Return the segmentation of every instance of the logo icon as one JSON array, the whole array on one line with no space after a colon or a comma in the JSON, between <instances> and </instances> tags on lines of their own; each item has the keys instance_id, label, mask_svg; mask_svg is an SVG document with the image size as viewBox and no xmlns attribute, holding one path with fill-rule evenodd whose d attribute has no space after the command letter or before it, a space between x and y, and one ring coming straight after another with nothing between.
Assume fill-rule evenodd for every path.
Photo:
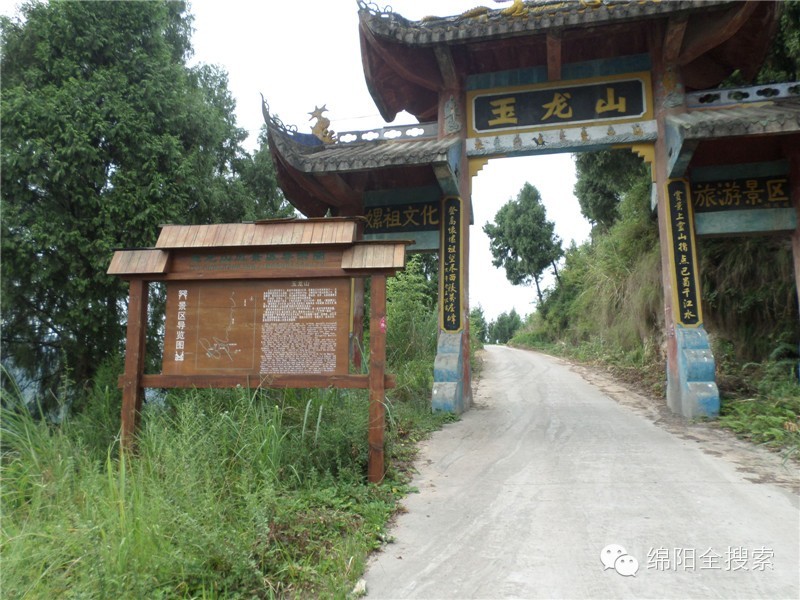
<instances>
[{"instance_id":1,"label":"logo icon","mask_svg":"<svg viewBox=\"0 0 800 600\"><path fill-rule=\"evenodd\" d=\"M627 577L630 576L635 576L639 566L638 560L634 557L627 554L626 550L621 545L615 544L610 544L602 549L600 557L605 570L614 569L619 575Z\"/></svg>"}]
</instances>

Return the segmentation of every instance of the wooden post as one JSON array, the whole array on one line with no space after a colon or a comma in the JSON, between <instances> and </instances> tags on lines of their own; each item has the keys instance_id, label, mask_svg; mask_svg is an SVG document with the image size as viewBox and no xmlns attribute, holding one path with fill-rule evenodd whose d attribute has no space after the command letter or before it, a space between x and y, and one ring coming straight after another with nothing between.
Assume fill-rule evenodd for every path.
<instances>
[{"instance_id":1,"label":"wooden post","mask_svg":"<svg viewBox=\"0 0 800 600\"><path fill-rule=\"evenodd\" d=\"M791 194L796 212L798 222L795 231L792 236L792 242L796 291L798 302L800 308L800 152L796 152L790 156L790 179L792 183Z\"/></svg>"},{"instance_id":2,"label":"wooden post","mask_svg":"<svg viewBox=\"0 0 800 600\"><path fill-rule=\"evenodd\" d=\"M133 449L134 437L137 427L143 399L142 377L144 369L149 283L141 279L131 279L128 309L125 364L123 379L123 392L121 422L121 446L124 451L129 451Z\"/></svg>"},{"instance_id":3,"label":"wooden post","mask_svg":"<svg viewBox=\"0 0 800 600\"><path fill-rule=\"evenodd\" d=\"M385 393L384 382L386 347L386 275L374 275L371 279L370 324L369 398L369 427L368 440L369 444L368 465L368 479L370 483L380 483L384 476L384 463Z\"/></svg>"},{"instance_id":4,"label":"wooden post","mask_svg":"<svg viewBox=\"0 0 800 600\"><path fill-rule=\"evenodd\" d=\"M354 287L351 302L353 313L352 350L352 361L357 372L361 370L363 362L363 358L362 353L364 340L363 336L364 322L364 303L365 281L364 277L358 277L354 279Z\"/></svg>"}]
</instances>

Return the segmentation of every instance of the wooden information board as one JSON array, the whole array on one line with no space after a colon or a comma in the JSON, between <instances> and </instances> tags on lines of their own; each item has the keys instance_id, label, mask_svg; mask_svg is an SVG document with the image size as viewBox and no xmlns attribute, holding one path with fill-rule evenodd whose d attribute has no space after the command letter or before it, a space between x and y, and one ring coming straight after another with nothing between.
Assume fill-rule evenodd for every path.
<instances>
[{"instance_id":1,"label":"wooden information board","mask_svg":"<svg viewBox=\"0 0 800 600\"><path fill-rule=\"evenodd\" d=\"M126 451L132 448L145 388L245 387L250 388L369 388L368 480L379 483L384 475L385 389L395 386L393 377L385 374L386 302L386 277L404 268L406 241L367 242L362 239L362 219L327 218L268 221L253 223L189 226L164 226L155 248L116 251L107 272L130 281L125 367L119 383L123 390L121 445ZM144 373L149 282L166 281L167 298L161 374ZM350 372L350 336L360 339L363 317L364 279L371 278L369 373Z\"/></svg>"},{"instance_id":2,"label":"wooden information board","mask_svg":"<svg viewBox=\"0 0 800 600\"><path fill-rule=\"evenodd\" d=\"M348 373L350 317L350 282L348 278L253 281L168 282L167 290L166 327L162 373L180 375L246 373L257 375L297 374L332 374L343 375Z\"/></svg>"}]
</instances>

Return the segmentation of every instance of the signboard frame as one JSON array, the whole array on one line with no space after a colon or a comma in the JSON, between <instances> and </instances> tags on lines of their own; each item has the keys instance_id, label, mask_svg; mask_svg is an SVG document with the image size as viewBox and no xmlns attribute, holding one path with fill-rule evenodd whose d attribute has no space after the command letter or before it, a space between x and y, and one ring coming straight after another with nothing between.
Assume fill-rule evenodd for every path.
<instances>
[{"instance_id":1,"label":"signboard frame","mask_svg":"<svg viewBox=\"0 0 800 600\"><path fill-rule=\"evenodd\" d=\"M467 122L469 138L560 129L567 127L609 125L620 123L648 121L653 118L653 100L651 76L649 71L621 74L563 81L467 91ZM633 112L615 110L619 103L614 87L632 81L641 92L641 109ZM570 103L576 101L583 92L592 94L585 102L604 102L603 111L611 113L607 116L601 116L594 111L585 110L578 116L571 109ZM496 126L481 127L478 122L482 111L479 103L484 101L493 105L489 108ZM535 105L541 108L539 117L525 116L537 98L549 100L545 102L536 101ZM594 95L594 89L606 86L613 91L604 98ZM521 96L532 96L524 103L529 105L523 113L518 111L524 106L516 107L516 100Z\"/></svg>"}]
</instances>

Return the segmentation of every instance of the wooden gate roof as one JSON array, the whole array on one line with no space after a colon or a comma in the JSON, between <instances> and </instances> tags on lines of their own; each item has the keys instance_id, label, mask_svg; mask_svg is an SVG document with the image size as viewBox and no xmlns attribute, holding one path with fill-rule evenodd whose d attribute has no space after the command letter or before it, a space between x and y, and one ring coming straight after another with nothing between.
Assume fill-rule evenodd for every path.
<instances>
[{"instance_id":1,"label":"wooden gate roof","mask_svg":"<svg viewBox=\"0 0 800 600\"><path fill-rule=\"evenodd\" d=\"M660 29L666 33L667 46L662 50L673 53L688 90L715 87L737 68L747 80L754 76L766 55L780 12L780 2L771 1L691 0L585 0L579 1L540 0L525 2L518 15L508 15L506 9L477 8L457 16L410 21L388 9L383 10L359 0L360 35L364 70L369 90L384 119L391 122L399 111L407 110L422 122L436 118L438 93L456 73L469 75L541 67L547 70L547 80L559 80L562 64L649 53L653 31Z\"/></svg>"},{"instance_id":2,"label":"wooden gate roof","mask_svg":"<svg viewBox=\"0 0 800 600\"><path fill-rule=\"evenodd\" d=\"M270 114L268 105L264 104L264 115L268 130L268 142L277 173L278 183L291 203L306 216L321 217L328 213L337 216L349 216L362 215L364 193L373 190L440 185L444 190L455 189L455 165L461 149L457 139L436 139L436 126L410 126L423 133L418 137L397 139L361 140L349 143L324 144L313 135L299 133Z\"/></svg>"},{"instance_id":3,"label":"wooden gate roof","mask_svg":"<svg viewBox=\"0 0 800 600\"><path fill-rule=\"evenodd\" d=\"M682 177L690 163L694 166L705 166L717 164L733 164L746 162L782 160L800 145L800 84L794 84L795 96L768 101L700 109L695 109L667 116L666 136L669 155L668 172L671 177ZM731 143L731 138L736 138L736 143Z\"/></svg>"}]
</instances>

